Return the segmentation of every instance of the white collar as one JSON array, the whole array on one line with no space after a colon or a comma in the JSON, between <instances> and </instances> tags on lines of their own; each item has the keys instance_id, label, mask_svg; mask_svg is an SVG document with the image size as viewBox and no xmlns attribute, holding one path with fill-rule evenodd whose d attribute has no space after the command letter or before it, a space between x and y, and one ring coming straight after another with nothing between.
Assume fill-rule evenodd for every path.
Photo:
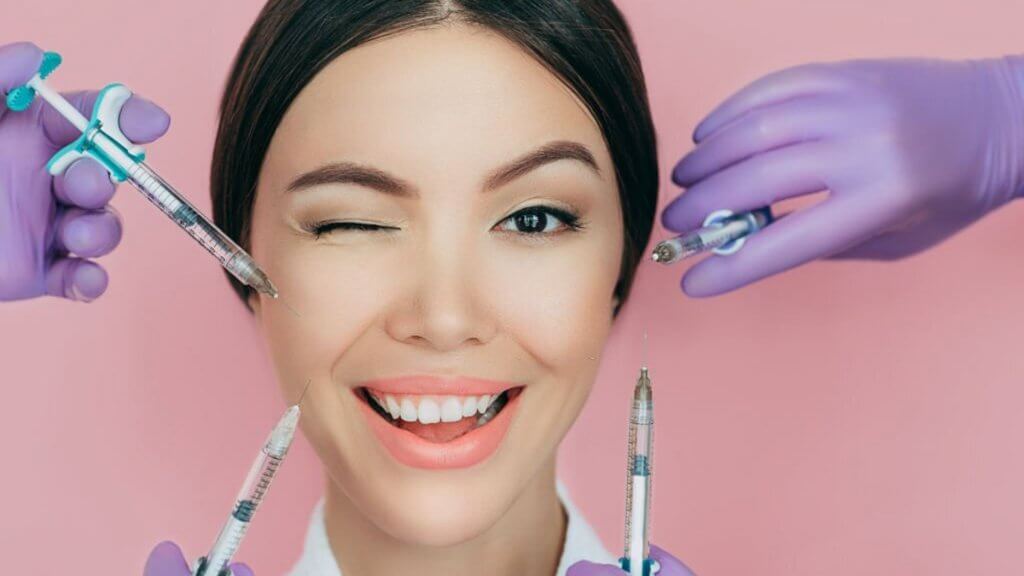
<instances>
[{"instance_id":1,"label":"white collar","mask_svg":"<svg viewBox=\"0 0 1024 576\"><path fill-rule=\"evenodd\" d=\"M556 488L560 501L566 512L567 524L563 551L555 576L564 576L571 565L581 560L587 560L598 563L617 565L617 560L605 548L595 532L572 502L565 487L561 481L556 481ZM329 545L327 537L323 511L324 503L322 498L314 508L302 555L289 576L342 576Z\"/></svg>"}]
</instances>

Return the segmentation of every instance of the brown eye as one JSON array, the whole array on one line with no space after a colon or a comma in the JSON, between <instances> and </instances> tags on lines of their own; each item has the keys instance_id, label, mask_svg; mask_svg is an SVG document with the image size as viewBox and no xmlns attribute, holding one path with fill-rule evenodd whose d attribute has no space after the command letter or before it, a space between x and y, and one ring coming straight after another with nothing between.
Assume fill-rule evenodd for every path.
<instances>
[{"instance_id":1,"label":"brown eye","mask_svg":"<svg viewBox=\"0 0 1024 576\"><path fill-rule=\"evenodd\" d=\"M531 235L542 234L550 234L558 232L563 228L572 229L578 229L578 216L558 208L543 206L536 206L522 209L505 219L500 225L502 230Z\"/></svg>"}]
</instances>

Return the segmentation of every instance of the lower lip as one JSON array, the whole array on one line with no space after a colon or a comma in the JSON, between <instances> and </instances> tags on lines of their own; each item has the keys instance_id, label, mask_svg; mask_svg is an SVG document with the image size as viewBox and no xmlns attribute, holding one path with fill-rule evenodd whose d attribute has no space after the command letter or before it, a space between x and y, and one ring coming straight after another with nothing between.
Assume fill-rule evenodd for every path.
<instances>
[{"instance_id":1,"label":"lower lip","mask_svg":"<svg viewBox=\"0 0 1024 576\"><path fill-rule=\"evenodd\" d=\"M411 467L427 469L449 469L470 467L485 460L496 451L506 433L523 394L521 390L514 398L510 399L498 414L484 425L474 429L449 442L437 443L426 440L406 430L397 427L387 422L364 401L357 397L357 402L375 435L395 459L401 463Z\"/></svg>"}]
</instances>

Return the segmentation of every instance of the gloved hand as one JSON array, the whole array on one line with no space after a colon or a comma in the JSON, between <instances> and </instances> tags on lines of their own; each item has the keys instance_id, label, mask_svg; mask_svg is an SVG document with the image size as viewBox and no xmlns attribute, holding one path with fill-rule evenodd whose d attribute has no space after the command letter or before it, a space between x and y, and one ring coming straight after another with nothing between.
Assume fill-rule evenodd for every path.
<instances>
[{"instance_id":1,"label":"gloved hand","mask_svg":"<svg viewBox=\"0 0 1024 576\"><path fill-rule=\"evenodd\" d=\"M180 548L172 542L166 541L157 545L152 551L146 563L143 576L191 576L191 569ZM242 563L234 563L229 566L233 576L254 576L252 570Z\"/></svg>"},{"instance_id":2,"label":"gloved hand","mask_svg":"<svg viewBox=\"0 0 1024 576\"><path fill-rule=\"evenodd\" d=\"M60 176L53 179L46 170L46 164L57 151L80 135L74 127L38 97L26 111L16 112L7 109L4 101L0 101L0 301L27 299L47 294L77 300L90 301L105 292L108 280L106 271L90 259L110 253L120 241L122 230L118 216L107 204L116 189L104 168L90 158L78 160ZM169 116L158 106L134 95L123 107L119 127L128 138L137 143L151 142L165 133L169 125ZM25 83L39 70L43 52L30 42L0 46L0 96ZM78 92L64 96L88 118L91 114L96 92Z\"/></svg>"},{"instance_id":3,"label":"gloved hand","mask_svg":"<svg viewBox=\"0 0 1024 576\"><path fill-rule=\"evenodd\" d=\"M692 571L676 558L657 546L650 545L650 558L658 561L660 568L656 576L694 576ZM569 567L566 576L622 576L626 573L617 565L598 564L587 561L579 561Z\"/></svg>"},{"instance_id":4,"label":"gloved hand","mask_svg":"<svg viewBox=\"0 0 1024 576\"><path fill-rule=\"evenodd\" d=\"M826 200L790 214L749 238L743 248L733 255L710 257L690 269L682 280L683 291L692 296L716 295L822 257L892 260L914 254L938 243L1022 193L1024 174L1024 58L1009 57L982 61L900 60L866 60L800 66L765 76L728 98L699 123L692 137L697 146L674 167L673 181L687 190L661 214L664 227L679 232L695 229L710 212L718 209L749 210L789 198L829 190Z\"/></svg>"}]
</instances>

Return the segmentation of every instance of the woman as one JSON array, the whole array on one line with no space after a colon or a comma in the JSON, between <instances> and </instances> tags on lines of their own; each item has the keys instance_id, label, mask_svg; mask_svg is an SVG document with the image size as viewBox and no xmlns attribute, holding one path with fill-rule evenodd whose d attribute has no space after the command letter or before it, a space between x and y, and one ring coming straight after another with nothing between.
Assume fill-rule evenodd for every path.
<instances>
[{"instance_id":1,"label":"woman","mask_svg":"<svg viewBox=\"0 0 1024 576\"><path fill-rule=\"evenodd\" d=\"M658 181L654 136L639 62L625 23L611 3L546 2L542 9L528 4L417 2L343 6L286 1L269 3L246 39L227 84L213 167L214 214L218 225L250 247L300 314L241 290L268 341L286 398L296 398L305 379L312 379L303 425L329 476L323 510L317 509L297 574L332 574L332 559L345 574L462 573L484 565L492 574L562 574L575 560L614 562L581 518L555 492L555 449L585 402L611 322L626 296L653 223Z\"/></svg>"},{"instance_id":2,"label":"woman","mask_svg":"<svg viewBox=\"0 0 1024 576\"><path fill-rule=\"evenodd\" d=\"M658 181L655 142L639 61L625 23L612 3L549 2L541 5L487 2L317 3L270 1L245 39L227 84L211 174L215 223L252 250L296 312L234 285L253 310L271 351L285 399L297 399L306 380L313 381L304 402L303 429L323 462L328 479L323 509L317 509L297 574L346 574L461 573L483 566L492 574L561 574L576 560L614 562L580 517L556 495L555 450L586 400L614 314L624 301L653 224Z\"/></svg>"}]
</instances>

